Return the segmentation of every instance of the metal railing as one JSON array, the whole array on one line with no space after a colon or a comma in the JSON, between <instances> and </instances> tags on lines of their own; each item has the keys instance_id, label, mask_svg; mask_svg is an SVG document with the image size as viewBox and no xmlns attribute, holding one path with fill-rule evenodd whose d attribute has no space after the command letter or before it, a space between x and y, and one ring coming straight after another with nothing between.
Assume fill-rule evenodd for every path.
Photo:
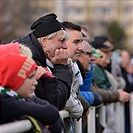
<instances>
[{"instance_id":1,"label":"metal railing","mask_svg":"<svg viewBox=\"0 0 133 133\"><path fill-rule=\"evenodd\" d=\"M10 132L15 133L22 133L28 131L32 128L32 123L28 120L20 120L22 121L18 121L6 124L0 125L0 133L12 133Z\"/></svg>"}]
</instances>

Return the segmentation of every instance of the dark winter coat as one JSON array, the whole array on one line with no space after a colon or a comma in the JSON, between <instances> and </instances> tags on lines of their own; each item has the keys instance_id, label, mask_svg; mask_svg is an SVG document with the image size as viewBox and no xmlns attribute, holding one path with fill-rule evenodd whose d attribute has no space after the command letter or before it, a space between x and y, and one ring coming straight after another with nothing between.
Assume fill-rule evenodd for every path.
<instances>
[{"instance_id":1,"label":"dark winter coat","mask_svg":"<svg viewBox=\"0 0 133 133\"><path fill-rule=\"evenodd\" d=\"M10 122L24 115L28 115L33 117L38 120L44 125L50 125L54 123L58 120L60 116L59 115L58 109L57 109L52 105L47 102L47 101L39 99L40 98L34 97L31 99L24 99L26 100L19 99L16 97L12 97L6 94L0 94L0 106L1 104L0 113L0 124L2 124Z\"/></svg>"},{"instance_id":2,"label":"dark winter coat","mask_svg":"<svg viewBox=\"0 0 133 133\"><path fill-rule=\"evenodd\" d=\"M67 65L58 64L54 65L54 69L52 70L52 74L57 77L55 78L50 79L51 81L52 82L47 85L47 81L41 78L42 79L39 79L37 88L35 92L36 96L37 96L48 101L52 104L56 106L60 110L62 110L65 106L65 104L68 99L70 95L70 91L72 79L72 76ZM16 41L23 44L27 46L31 49L33 56L34 61L40 66L45 67L47 66L46 62L46 58L42 48L40 44L36 38L33 33L31 33L26 36L20 39L13 41L16 42Z\"/></svg>"}]
</instances>

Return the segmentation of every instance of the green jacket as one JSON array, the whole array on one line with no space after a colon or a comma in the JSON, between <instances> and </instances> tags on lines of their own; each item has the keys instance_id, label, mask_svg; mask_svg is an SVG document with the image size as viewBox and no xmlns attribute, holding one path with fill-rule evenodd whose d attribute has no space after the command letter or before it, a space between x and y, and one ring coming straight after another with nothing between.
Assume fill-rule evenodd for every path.
<instances>
[{"instance_id":1,"label":"green jacket","mask_svg":"<svg viewBox=\"0 0 133 133\"><path fill-rule=\"evenodd\" d=\"M94 83L100 88L106 90L111 90L111 85L108 78L107 77L106 73L105 73L103 68L99 65L96 65L94 70L93 75Z\"/></svg>"}]
</instances>

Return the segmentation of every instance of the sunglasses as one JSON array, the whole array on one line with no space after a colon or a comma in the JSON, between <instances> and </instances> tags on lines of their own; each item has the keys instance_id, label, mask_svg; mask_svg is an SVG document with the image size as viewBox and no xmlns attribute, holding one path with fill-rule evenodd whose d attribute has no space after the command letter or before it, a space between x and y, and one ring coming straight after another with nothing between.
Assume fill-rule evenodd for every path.
<instances>
[{"instance_id":1,"label":"sunglasses","mask_svg":"<svg viewBox=\"0 0 133 133\"><path fill-rule=\"evenodd\" d=\"M80 52L83 53L89 56L90 58L92 56L92 52L88 52L82 51Z\"/></svg>"}]
</instances>

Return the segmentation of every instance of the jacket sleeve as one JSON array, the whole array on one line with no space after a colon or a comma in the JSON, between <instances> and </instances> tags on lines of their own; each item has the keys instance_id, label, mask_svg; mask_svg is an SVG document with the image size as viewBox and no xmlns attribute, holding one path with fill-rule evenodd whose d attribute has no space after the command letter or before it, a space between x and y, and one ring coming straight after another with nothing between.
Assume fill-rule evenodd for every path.
<instances>
[{"instance_id":1,"label":"jacket sleeve","mask_svg":"<svg viewBox=\"0 0 133 133\"><path fill-rule=\"evenodd\" d=\"M49 104L49 102L45 100L39 98L39 97L34 96L31 98L28 99L36 103L37 104L44 105L45 104Z\"/></svg>"},{"instance_id":2,"label":"jacket sleeve","mask_svg":"<svg viewBox=\"0 0 133 133\"><path fill-rule=\"evenodd\" d=\"M59 100L59 110L62 110L65 106L66 102L69 98L70 97L70 93L72 81L72 73L70 71L68 66L66 65L62 65L60 64L56 65L58 64L54 65L54 68L52 72L53 75L56 76L57 80L58 96Z\"/></svg>"},{"instance_id":3,"label":"jacket sleeve","mask_svg":"<svg viewBox=\"0 0 133 133\"><path fill-rule=\"evenodd\" d=\"M91 87L91 91L101 95L103 99L103 104L106 104L114 102L118 102L119 100L119 93L115 90L111 91L113 90L106 90L98 88L93 82L93 85Z\"/></svg>"},{"instance_id":4,"label":"jacket sleeve","mask_svg":"<svg viewBox=\"0 0 133 133\"><path fill-rule=\"evenodd\" d=\"M83 114L87 112L90 107L90 105L80 94L79 92L78 94L78 98L80 101L83 107Z\"/></svg>"},{"instance_id":5,"label":"jacket sleeve","mask_svg":"<svg viewBox=\"0 0 133 133\"><path fill-rule=\"evenodd\" d=\"M59 98L58 100L58 94L57 81L56 77L52 78L51 77L47 77L45 78L41 78L38 80L38 84L36 89L35 92L36 96L42 99L46 100L51 104L58 108L59 104L58 106L59 103L58 102Z\"/></svg>"},{"instance_id":6,"label":"jacket sleeve","mask_svg":"<svg viewBox=\"0 0 133 133\"><path fill-rule=\"evenodd\" d=\"M47 102L42 104L43 103L39 104L39 103L37 104L34 102L30 100L21 100L14 97L7 97L2 100L2 104L1 109L2 119L7 120L7 121L5 122L10 121L14 119L23 115L28 115L33 117L38 120L43 124L46 125L50 125L54 123L60 118L58 110L53 106L51 105Z\"/></svg>"},{"instance_id":7,"label":"jacket sleeve","mask_svg":"<svg viewBox=\"0 0 133 133\"><path fill-rule=\"evenodd\" d=\"M93 73L93 79L96 85L100 88L106 90L110 90L111 86L111 85L107 77L107 76L104 71L103 68L102 68L97 65L94 70Z\"/></svg>"},{"instance_id":8,"label":"jacket sleeve","mask_svg":"<svg viewBox=\"0 0 133 133\"><path fill-rule=\"evenodd\" d=\"M80 91L81 96L91 105L93 104L94 100L94 96L91 91Z\"/></svg>"},{"instance_id":9,"label":"jacket sleeve","mask_svg":"<svg viewBox=\"0 0 133 133\"><path fill-rule=\"evenodd\" d=\"M54 78L48 77L44 78L40 78L38 81L37 89L35 91L36 96L42 99L44 99L48 101L50 103L56 107L60 110L62 110L65 106L65 104L68 99L70 95L71 84L72 76L69 70L69 67L64 65L55 65L54 69L53 69L52 73L55 77Z\"/></svg>"}]
</instances>

